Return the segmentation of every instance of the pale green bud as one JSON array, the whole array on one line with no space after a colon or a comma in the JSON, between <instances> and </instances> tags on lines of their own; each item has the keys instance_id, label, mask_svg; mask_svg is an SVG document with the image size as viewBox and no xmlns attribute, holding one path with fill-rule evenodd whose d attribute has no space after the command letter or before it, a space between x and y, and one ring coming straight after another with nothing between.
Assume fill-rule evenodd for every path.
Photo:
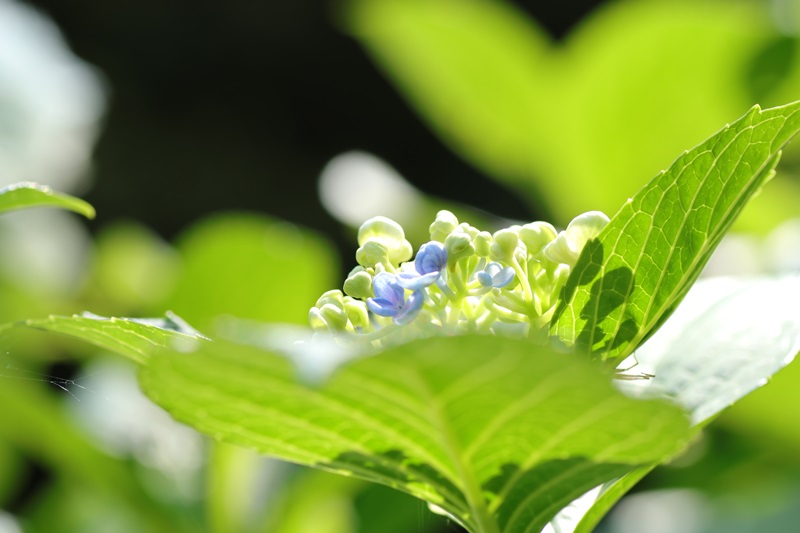
<instances>
[{"instance_id":1,"label":"pale green bud","mask_svg":"<svg viewBox=\"0 0 800 533\"><path fill-rule=\"evenodd\" d=\"M309 311L308 317L311 328L317 331L327 331L327 325L325 320L322 316L318 307L312 307Z\"/></svg>"},{"instance_id":2,"label":"pale green bud","mask_svg":"<svg viewBox=\"0 0 800 533\"><path fill-rule=\"evenodd\" d=\"M335 289L334 290L330 290L322 294L319 298L316 303L316 307L320 308L327 304L332 304L342 309L344 303L342 291Z\"/></svg>"},{"instance_id":3,"label":"pale green bud","mask_svg":"<svg viewBox=\"0 0 800 533\"><path fill-rule=\"evenodd\" d=\"M429 230L431 236L431 240L444 243L448 235L455 231L459 224L457 217L449 211L445 210L441 210L437 214L435 221L430 225Z\"/></svg>"},{"instance_id":4,"label":"pale green bud","mask_svg":"<svg viewBox=\"0 0 800 533\"><path fill-rule=\"evenodd\" d=\"M476 228L465 222L458 225L458 229L462 232L467 234L473 239L477 236L480 231Z\"/></svg>"},{"instance_id":5,"label":"pale green bud","mask_svg":"<svg viewBox=\"0 0 800 533\"><path fill-rule=\"evenodd\" d=\"M490 254L490 247L492 243L492 237L490 233L485 231L481 231L475 236L474 240L475 250L476 254L480 257L488 257Z\"/></svg>"},{"instance_id":6,"label":"pale green bud","mask_svg":"<svg viewBox=\"0 0 800 533\"><path fill-rule=\"evenodd\" d=\"M447 256L448 264L453 264L460 259L473 255L475 252L475 248L469 235L460 231L455 231L446 237L444 244L447 251Z\"/></svg>"},{"instance_id":7,"label":"pale green bud","mask_svg":"<svg viewBox=\"0 0 800 533\"><path fill-rule=\"evenodd\" d=\"M344 293L352 297L365 299L373 296L372 283L373 277L362 267L356 267L350 274L344 283Z\"/></svg>"},{"instance_id":8,"label":"pale green bud","mask_svg":"<svg viewBox=\"0 0 800 533\"><path fill-rule=\"evenodd\" d=\"M359 229L358 236L359 250L370 242L376 242L384 246L387 252L387 256L390 263L396 265L402 262L407 261L413 256L413 250L409 241L405 239L404 230L397 222L385 217L378 216L365 221ZM378 263L372 263L366 264L359 261L363 266L373 266Z\"/></svg>"},{"instance_id":9,"label":"pale green bud","mask_svg":"<svg viewBox=\"0 0 800 533\"><path fill-rule=\"evenodd\" d=\"M390 262L389 252L386 246L382 243L374 240L370 240L356 250L356 259L359 264L365 267L372 267L386 262Z\"/></svg>"},{"instance_id":10,"label":"pale green bud","mask_svg":"<svg viewBox=\"0 0 800 533\"><path fill-rule=\"evenodd\" d=\"M340 307L330 303L323 305L320 309L320 315L331 329L341 331L345 330L348 324L348 317L344 310Z\"/></svg>"},{"instance_id":11,"label":"pale green bud","mask_svg":"<svg viewBox=\"0 0 800 533\"><path fill-rule=\"evenodd\" d=\"M574 266L585 244L591 239L597 236L608 223L609 219L605 214L599 211L591 211L580 215L572 220L565 231L560 232L555 239L545 247L544 254L552 261Z\"/></svg>"},{"instance_id":12,"label":"pale green bud","mask_svg":"<svg viewBox=\"0 0 800 533\"><path fill-rule=\"evenodd\" d=\"M494 233L493 238L493 242L490 247L490 255L493 260L503 263L507 263L513 258L519 243L519 238L513 230L509 229L503 229Z\"/></svg>"},{"instance_id":13,"label":"pale green bud","mask_svg":"<svg viewBox=\"0 0 800 533\"><path fill-rule=\"evenodd\" d=\"M557 237L557 230L550 224L546 222L542 222L538 221L523 225L520 229L519 234L520 239L525 243L528 252L533 255L536 254Z\"/></svg>"},{"instance_id":14,"label":"pale green bud","mask_svg":"<svg viewBox=\"0 0 800 533\"><path fill-rule=\"evenodd\" d=\"M553 286L558 288L565 283L570 273L571 269L568 265L560 264L555 270L553 276Z\"/></svg>"},{"instance_id":15,"label":"pale green bud","mask_svg":"<svg viewBox=\"0 0 800 533\"><path fill-rule=\"evenodd\" d=\"M344 297L344 310L351 324L356 327L365 328L369 325L369 320L368 309L365 302L363 301L348 297Z\"/></svg>"}]
</instances>

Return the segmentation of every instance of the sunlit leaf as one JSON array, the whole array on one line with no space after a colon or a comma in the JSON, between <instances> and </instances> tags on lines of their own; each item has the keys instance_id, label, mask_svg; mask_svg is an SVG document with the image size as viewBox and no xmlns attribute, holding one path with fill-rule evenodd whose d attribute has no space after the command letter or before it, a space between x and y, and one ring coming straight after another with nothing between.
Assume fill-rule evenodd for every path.
<instances>
[{"instance_id":1,"label":"sunlit leaf","mask_svg":"<svg viewBox=\"0 0 800 533\"><path fill-rule=\"evenodd\" d=\"M674 309L697 278L713 251L747 201L756 194L771 176L781 149L800 129L800 102L762 111L757 106L743 117L680 157L627 202L596 239L587 244L567 283L552 323L551 332L568 345L576 345L603 360L617 361L629 355Z\"/></svg>"},{"instance_id":2,"label":"sunlit leaf","mask_svg":"<svg viewBox=\"0 0 800 533\"><path fill-rule=\"evenodd\" d=\"M608 378L576 357L557 355L527 342L490 337L429 338L343 365L325 384L315 388L297 381L297 371L286 358L253 348L221 342L206 343L195 353L165 352L154 357L139 377L146 393L177 418L218 439L244 445L285 460L355 476L392 486L435 504L474 532L537 532L564 505L593 486L650 462L663 460L680 450L687 440L688 423L679 410L665 403L630 400L614 390Z\"/></svg>"},{"instance_id":3,"label":"sunlit leaf","mask_svg":"<svg viewBox=\"0 0 800 533\"><path fill-rule=\"evenodd\" d=\"M0 213L10 211L35 207L55 207L70 210L91 219L95 217L95 210L90 204L80 199L54 191L48 187L30 182L22 182L0 189Z\"/></svg>"},{"instance_id":4,"label":"sunlit leaf","mask_svg":"<svg viewBox=\"0 0 800 533\"><path fill-rule=\"evenodd\" d=\"M777 372L791 362L800 349L800 277L793 275L773 278L717 278L698 282L665 325L636 351L637 369L656 375L650 380L623 383L629 394L647 397L668 397L688 411L696 428L703 427L727 407L765 384ZM584 507L573 522L562 520L560 531L582 533L589 533L618 499L656 465L641 468L607 485L595 499L583 503Z\"/></svg>"},{"instance_id":5,"label":"sunlit leaf","mask_svg":"<svg viewBox=\"0 0 800 533\"><path fill-rule=\"evenodd\" d=\"M58 333L82 340L96 346L127 357L140 364L145 364L155 351L165 348L179 349L192 346L204 337L176 315L170 313L165 318L151 319L109 318L88 314L72 316L54 316L44 319L33 319L10 325L13 327L28 327Z\"/></svg>"}]
</instances>

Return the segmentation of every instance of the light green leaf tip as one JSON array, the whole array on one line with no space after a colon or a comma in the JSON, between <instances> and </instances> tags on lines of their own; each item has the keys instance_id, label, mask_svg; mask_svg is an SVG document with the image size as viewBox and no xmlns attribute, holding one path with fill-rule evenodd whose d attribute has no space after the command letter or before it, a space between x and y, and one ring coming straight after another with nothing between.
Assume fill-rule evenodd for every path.
<instances>
[{"instance_id":1,"label":"light green leaf tip","mask_svg":"<svg viewBox=\"0 0 800 533\"><path fill-rule=\"evenodd\" d=\"M95 210L90 204L78 198L54 191L46 186L30 182L22 182L0 189L0 213L34 207L54 207L66 209L82 215L90 219L95 218Z\"/></svg>"},{"instance_id":2,"label":"light green leaf tip","mask_svg":"<svg viewBox=\"0 0 800 533\"><path fill-rule=\"evenodd\" d=\"M551 334L564 343L592 353L597 358L615 363L626 357L668 317L697 278L715 248L745 205L772 176L781 150L800 129L800 101L785 106L764 110L756 106L740 119L681 156L668 169L654 178L623 206L597 238L587 244L563 290L562 298L551 323Z\"/></svg>"},{"instance_id":3,"label":"light green leaf tip","mask_svg":"<svg viewBox=\"0 0 800 533\"><path fill-rule=\"evenodd\" d=\"M614 389L608 376L579 358L557 355L525 341L486 336L434 338L414 342L343 365L321 386L308 385L298 380L297 370L287 358L251 347L221 342L204 343L193 353L166 351L155 355L139 375L143 389L156 402L180 420L220 440L252 448L278 458L388 485L433 503L474 533L536 533L564 506L590 488L651 462L664 460L683 448L689 436L688 420L678 408L660 401L640 401L627 398Z\"/></svg>"},{"instance_id":4,"label":"light green leaf tip","mask_svg":"<svg viewBox=\"0 0 800 533\"><path fill-rule=\"evenodd\" d=\"M207 339L177 316L169 312L164 318L144 319L105 317L84 313L83 315L67 316L58 316L54 315L44 319L32 319L6 325L3 330L19 327L25 327L57 333L79 339L106 350L125 356L139 364L147 364L152 354L158 350L166 348L180 350L193 348L195 344Z\"/></svg>"}]
</instances>

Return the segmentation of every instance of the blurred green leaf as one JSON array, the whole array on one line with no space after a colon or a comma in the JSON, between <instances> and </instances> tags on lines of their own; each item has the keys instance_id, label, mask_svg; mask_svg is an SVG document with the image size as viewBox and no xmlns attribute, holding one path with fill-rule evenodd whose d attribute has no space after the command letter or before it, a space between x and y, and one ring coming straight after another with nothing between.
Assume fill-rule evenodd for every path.
<instances>
[{"instance_id":1,"label":"blurred green leaf","mask_svg":"<svg viewBox=\"0 0 800 533\"><path fill-rule=\"evenodd\" d=\"M792 364L775 376L767 387L763 387L736 404L723 414L718 423L740 434L757 435L762 442L768 442L773 453L780 453L783 458L791 457L796 460L800 455L800 412L792 407L800 404L800 364Z\"/></svg>"},{"instance_id":2,"label":"blurred green leaf","mask_svg":"<svg viewBox=\"0 0 800 533\"><path fill-rule=\"evenodd\" d=\"M270 322L307 323L308 310L322 293L337 284L336 259L330 248L323 240L308 232L286 223L255 214L231 213L214 216L199 223L182 236L177 243L184 265L174 296L168 300L168 307L202 330L212 332L214 319L224 315Z\"/></svg>"},{"instance_id":3,"label":"blurred green leaf","mask_svg":"<svg viewBox=\"0 0 800 533\"><path fill-rule=\"evenodd\" d=\"M164 319L152 319L108 318L88 314L69 317L55 315L45 319L33 319L9 325L5 327L26 327L58 333L82 340L96 346L127 357L139 364L146 364L149 358L156 350L166 348L178 349L190 347L204 337L176 315L169 313Z\"/></svg>"},{"instance_id":4,"label":"blurred green leaf","mask_svg":"<svg viewBox=\"0 0 800 533\"><path fill-rule=\"evenodd\" d=\"M15 450L4 440L0 438L0 509L6 508L6 503L9 496L13 495L19 484L22 471L22 465L19 457Z\"/></svg>"},{"instance_id":5,"label":"blurred green leaf","mask_svg":"<svg viewBox=\"0 0 800 533\"><path fill-rule=\"evenodd\" d=\"M658 175L623 206L597 238L587 243L565 286L551 325L551 332L562 342L589 351L601 359L616 362L626 357L669 316L697 278L713 251L746 203L771 177L782 147L800 130L800 101L785 106L762 111L756 107L743 117L677 159L668 170Z\"/></svg>"},{"instance_id":6,"label":"blurred green leaf","mask_svg":"<svg viewBox=\"0 0 800 533\"><path fill-rule=\"evenodd\" d=\"M664 403L629 400L614 390L608 378L579 359L551 354L546 348L511 339L487 337L451 337L414 342L343 366L320 388L297 382L297 371L286 358L254 348L219 342L207 343L193 353L166 352L153 357L139 376L144 391L179 419L220 440L248 446L278 458L383 483L436 504L476 533L530 531L543 526L559 509L590 488L644 464L665 459L679 451L686 442L688 425L680 411Z\"/></svg>"},{"instance_id":7,"label":"blurred green leaf","mask_svg":"<svg viewBox=\"0 0 800 533\"><path fill-rule=\"evenodd\" d=\"M37 384L23 383L10 378L4 380L0 389L0 404L8 407L0 410L0 440L7 442L52 469L59 477L105 495L118 505L127 509L132 513L141 516L149 531L158 532L176 531L175 526L159 506L143 493L133 471L123 462L107 455L94 447L67 417L58 403Z\"/></svg>"},{"instance_id":8,"label":"blurred green leaf","mask_svg":"<svg viewBox=\"0 0 800 533\"><path fill-rule=\"evenodd\" d=\"M112 312L126 315L159 313L163 311L163 302L173 291L179 275L180 259L176 251L150 229L133 222L121 222L104 228L96 238L93 266L92 284L89 290L93 303L92 310L97 313Z\"/></svg>"},{"instance_id":9,"label":"blurred green leaf","mask_svg":"<svg viewBox=\"0 0 800 533\"><path fill-rule=\"evenodd\" d=\"M265 485L270 486L273 480L263 479L269 473L265 466L266 459L256 454L251 450L221 442L216 442L212 444L207 471L207 503L206 507L211 531L221 533L241 533L256 530L255 525L260 516L254 516L254 509L270 511L270 495L268 490L264 490Z\"/></svg>"},{"instance_id":10,"label":"blurred green leaf","mask_svg":"<svg viewBox=\"0 0 800 533\"><path fill-rule=\"evenodd\" d=\"M261 531L272 533L355 533L361 531L353 504L353 496L367 484L363 480L333 475L326 472L306 470L299 472L290 480L285 480L277 507L269 513L266 528Z\"/></svg>"},{"instance_id":11,"label":"blurred green leaf","mask_svg":"<svg viewBox=\"0 0 800 533\"><path fill-rule=\"evenodd\" d=\"M88 218L95 218L95 209L85 201L65 194L58 193L45 186L29 182L22 182L0 189L0 213L10 211L34 207L56 207L66 209L80 214Z\"/></svg>"},{"instance_id":12,"label":"blurred green leaf","mask_svg":"<svg viewBox=\"0 0 800 533\"><path fill-rule=\"evenodd\" d=\"M754 2L678 0L641 2L636 0L610 2L597 9L561 43L553 43L537 24L504 2L492 0L350 0L343 23L359 39L423 117L455 151L493 177L511 183L550 208L565 223L577 213L595 209L613 213L622 195L641 186L644 176L653 176L684 148L700 142L722 124L756 102L773 105L800 98L800 58L790 52L786 43L774 45L779 33L770 22L764 5ZM760 215L787 218L797 211L770 191L766 194L778 202L761 202ZM759 78L751 83L753 71Z\"/></svg>"}]
</instances>

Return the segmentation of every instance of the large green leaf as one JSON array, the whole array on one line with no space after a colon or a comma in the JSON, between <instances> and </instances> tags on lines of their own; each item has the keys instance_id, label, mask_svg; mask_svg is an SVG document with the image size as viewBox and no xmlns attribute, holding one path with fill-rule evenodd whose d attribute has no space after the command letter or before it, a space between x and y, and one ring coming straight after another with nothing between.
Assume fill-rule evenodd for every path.
<instances>
[{"instance_id":1,"label":"large green leaf","mask_svg":"<svg viewBox=\"0 0 800 533\"><path fill-rule=\"evenodd\" d=\"M688 424L680 410L661 402L630 400L614 390L608 377L578 358L553 354L528 342L494 337L427 338L374 356L355 360L338 369L323 385L315 386L297 381L298 369L285 357L250 347L221 342L205 343L193 353L165 352L152 358L139 377L145 392L178 419L218 439L246 446L276 457L389 485L428 501L447 512L473 532L536 532L560 509L591 487L653 461L660 461L679 451L687 440Z\"/></svg>"},{"instance_id":2,"label":"large green leaf","mask_svg":"<svg viewBox=\"0 0 800 533\"><path fill-rule=\"evenodd\" d=\"M750 198L756 194L771 176L781 149L800 129L800 101L786 106L763 110L757 107L698 146L679 157L668 169L657 176L624 205L598 237L587 244L567 282L552 322L551 331L562 342L589 351L598 358L615 362L629 355L674 309L697 278L712 252Z\"/></svg>"},{"instance_id":3,"label":"large green leaf","mask_svg":"<svg viewBox=\"0 0 800 533\"><path fill-rule=\"evenodd\" d=\"M561 42L554 42L538 24L501 0L350 0L343 19L347 29L357 37L419 113L456 153L497 179L526 191L532 201L543 202L564 223L578 213L594 209L614 211L620 199L668 164L676 153L701 141L754 102L772 105L799 99L800 56L791 54L791 39L786 62L769 69L787 53L787 38L780 35L771 23L764 5L758 3L698 0L610 1L595 10ZM769 228L796 211L790 195L768 190L769 199L747 227Z\"/></svg>"},{"instance_id":4,"label":"large green leaf","mask_svg":"<svg viewBox=\"0 0 800 533\"><path fill-rule=\"evenodd\" d=\"M9 211L35 207L55 207L69 210L80 214L88 218L94 218L95 210L90 204L80 199L54 191L48 187L30 182L22 182L0 189L0 213Z\"/></svg>"},{"instance_id":5,"label":"large green leaf","mask_svg":"<svg viewBox=\"0 0 800 533\"><path fill-rule=\"evenodd\" d=\"M792 275L773 278L720 278L700 281L692 289L673 315L658 332L636 351L637 369L654 374L652 380L621 383L629 394L647 397L668 397L688 411L695 428L702 428L727 407L766 383L777 372L792 361L800 349L800 277ZM653 468L654 464L639 469L607 484L576 504L571 512L559 517L559 532L589 533L616 501Z\"/></svg>"},{"instance_id":6,"label":"large green leaf","mask_svg":"<svg viewBox=\"0 0 800 533\"><path fill-rule=\"evenodd\" d=\"M82 340L99 347L127 357L140 364L146 364L149 358L155 351L165 348L179 349L183 347L190 347L204 337L176 315L169 312L165 318L150 319L110 318L88 314L72 316L51 316L45 319L33 319L6 325L5 329L16 327L26 327L58 333Z\"/></svg>"}]
</instances>

